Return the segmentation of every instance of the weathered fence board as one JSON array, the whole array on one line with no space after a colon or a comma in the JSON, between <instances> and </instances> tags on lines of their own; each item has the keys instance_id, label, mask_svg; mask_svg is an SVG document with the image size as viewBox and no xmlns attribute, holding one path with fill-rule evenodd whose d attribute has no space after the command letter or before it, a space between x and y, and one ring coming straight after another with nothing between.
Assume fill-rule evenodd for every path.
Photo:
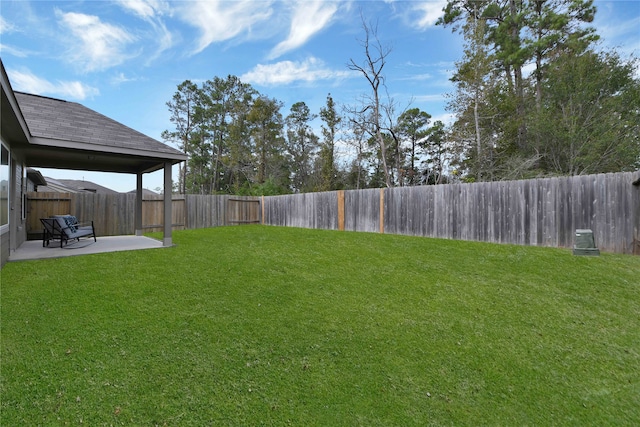
<instances>
[{"instance_id":1,"label":"weathered fence board","mask_svg":"<svg viewBox=\"0 0 640 427\"><path fill-rule=\"evenodd\" d=\"M224 195L218 195L214 196L204 195L185 195L186 199L187 229L214 227L226 225L225 219L226 213L226 208L227 200L231 197Z\"/></svg>"},{"instance_id":2,"label":"weathered fence board","mask_svg":"<svg viewBox=\"0 0 640 427\"><path fill-rule=\"evenodd\" d=\"M345 201L344 216L345 230L351 231L374 232L378 232L380 228L380 189L366 189L364 190L350 190L344 192ZM271 202L268 198L264 203Z\"/></svg>"},{"instance_id":3,"label":"weathered fence board","mask_svg":"<svg viewBox=\"0 0 640 427\"><path fill-rule=\"evenodd\" d=\"M382 230L387 233L539 246L573 247L576 229L588 228L593 230L596 243L601 250L620 253L633 253L640 250L639 236L640 232L640 186L631 184L640 177L639 172L512 181L476 183L344 191L344 230L376 232ZM264 198L265 224L334 229L336 223L324 224L325 217L331 212L331 218L338 215L337 192L268 197Z\"/></svg>"},{"instance_id":4,"label":"weathered fence board","mask_svg":"<svg viewBox=\"0 0 640 427\"><path fill-rule=\"evenodd\" d=\"M39 218L46 218L55 215L70 214L70 195L58 193L28 193L27 200L27 212L26 225L28 238L37 238L41 235L43 227Z\"/></svg>"},{"instance_id":5,"label":"weathered fence board","mask_svg":"<svg viewBox=\"0 0 640 427\"><path fill-rule=\"evenodd\" d=\"M263 197L213 196L191 195L174 197L172 208L172 221L174 228L200 228L259 222L271 225L386 233L515 244L560 247L572 247L576 229L588 228L593 230L597 246L604 251L623 253L640 253L640 185L633 185L634 181L640 180L640 172L512 181L378 189L353 190ZM97 235L134 234L135 194L106 195L92 194L29 193L27 205L27 230L31 238L37 238L41 232L39 218L70 213L82 220L95 220ZM161 230L163 202L159 196L157 200L145 199L143 203L143 227L147 230Z\"/></svg>"},{"instance_id":6,"label":"weathered fence board","mask_svg":"<svg viewBox=\"0 0 640 427\"><path fill-rule=\"evenodd\" d=\"M260 200L253 198L241 198L233 197L227 199L226 225L255 224L260 223L261 210L260 207Z\"/></svg>"},{"instance_id":7,"label":"weathered fence board","mask_svg":"<svg viewBox=\"0 0 640 427\"><path fill-rule=\"evenodd\" d=\"M82 221L93 219L98 236L121 235L135 234L135 194L52 193L28 193L28 202L27 229L29 238L36 239L41 238L42 228L39 219L58 214L72 214ZM192 195L173 195L172 200L172 225L174 230L189 228L202 228L245 223L260 223L260 199L253 197L231 197L226 195L214 196ZM145 232L162 231L164 219L164 204L162 196L152 197L147 196L143 201L142 210L142 225Z\"/></svg>"},{"instance_id":8,"label":"weathered fence board","mask_svg":"<svg viewBox=\"0 0 640 427\"><path fill-rule=\"evenodd\" d=\"M334 229L338 229L338 196L337 192L325 192L321 193L308 193L288 195L272 196L264 198L264 214L263 223L271 225L287 226L307 228Z\"/></svg>"},{"instance_id":9,"label":"weathered fence board","mask_svg":"<svg viewBox=\"0 0 640 427\"><path fill-rule=\"evenodd\" d=\"M142 212L142 227L147 232L163 231L164 215L164 201L161 196L150 198L143 199ZM180 230L186 228L186 203L185 196L175 194L172 198L172 230ZM130 213L135 214L135 195L133 195L134 205L128 208ZM130 221L134 221L134 217L130 217Z\"/></svg>"}]
</instances>

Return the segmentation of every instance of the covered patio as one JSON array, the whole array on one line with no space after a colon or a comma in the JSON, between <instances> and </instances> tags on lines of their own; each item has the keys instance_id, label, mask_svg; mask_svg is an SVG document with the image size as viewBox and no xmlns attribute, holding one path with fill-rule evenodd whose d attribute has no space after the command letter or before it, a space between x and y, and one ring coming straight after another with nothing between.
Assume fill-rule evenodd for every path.
<instances>
[{"instance_id":1,"label":"covered patio","mask_svg":"<svg viewBox=\"0 0 640 427\"><path fill-rule=\"evenodd\" d=\"M187 156L178 150L143 134L78 103L42 96L13 91L3 65L2 67L2 131L3 143L9 146L11 158L11 185L9 191L11 214L9 224L9 259L14 260L20 258L23 249L32 245L26 238L26 233L23 226L25 217L29 213L19 208L27 188L25 172L27 168L50 168L131 174L136 174L135 226L131 237L143 237L142 211L143 174L164 170L163 193L164 218L162 246L172 246L171 196L172 192L172 166L186 160ZM124 245L129 239L114 240L99 236L95 249L83 248L83 252L114 246L118 241ZM147 247L156 245L145 240ZM102 245L100 241L107 241L108 245ZM63 253L77 252L70 249ZM47 257L53 252L46 251ZM75 212L56 212L62 214Z\"/></svg>"},{"instance_id":2,"label":"covered patio","mask_svg":"<svg viewBox=\"0 0 640 427\"><path fill-rule=\"evenodd\" d=\"M154 249L167 247L161 241L143 236L128 235L126 236L111 236L99 237L95 243L93 239L86 239L71 243L61 248L56 243L49 246L43 246L40 240L25 241L22 245L10 254L9 258L9 262L47 259L122 251Z\"/></svg>"}]
</instances>

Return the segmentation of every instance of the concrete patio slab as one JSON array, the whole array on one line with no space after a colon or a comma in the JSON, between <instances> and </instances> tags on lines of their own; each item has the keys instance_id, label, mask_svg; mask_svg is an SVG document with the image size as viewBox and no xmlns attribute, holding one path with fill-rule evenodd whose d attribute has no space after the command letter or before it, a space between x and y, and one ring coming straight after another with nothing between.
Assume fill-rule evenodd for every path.
<instances>
[{"instance_id":1,"label":"concrete patio slab","mask_svg":"<svg viewBox=\"0 0 640 427\"><path fill-rule=\"evenodd\" d=\"M162 242L148 237L140 236L129 235L125 236L116 236L98 237L96 242L92 239L83 239L60 248L59 242L54 241L47 247L43 247L41 240L28 241L24 243L15 251L11 253L8 260L9 262L18 261L44 259L83 255L110 252L135 250L159 248L164 248Z\"/></svg>"}]
</instances>

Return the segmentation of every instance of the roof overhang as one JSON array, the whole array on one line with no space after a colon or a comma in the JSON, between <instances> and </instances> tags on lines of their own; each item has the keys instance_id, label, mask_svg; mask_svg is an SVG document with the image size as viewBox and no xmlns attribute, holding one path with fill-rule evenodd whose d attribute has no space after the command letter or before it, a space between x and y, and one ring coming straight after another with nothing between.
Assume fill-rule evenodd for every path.
<instances>
[{"instance_id":1,"label":"roof overhang","mask_svg":"<svg viewBox=\"0 0 640 427\"><path fill-rule=\"evenodd\" d=\"M27 177L34 185L39 186L45 186L48 184L47 183L41 172L30 168L27 168Z\"/></svg>"},{"instance_id":2,"label":"roof overhang","mask_svg":"<svg viewBox=\"0 0 640 427\"><path fill-rule=\"evenodd\" d=\"M0 104L1 118L0 123L2 136L11 144L29 144L29 134L27 125L25 120L18 105L3 65L0 68L0 74L1 96Z\"/></svg>"},{"instance_id":3,"label":"roof overhang","mask_svg":"<svg viewBox=\"0 0 640 427\"><path fill-rule=\"evenodd\" d=\"M156 153L146 151L111 147L109 152L103 151L94 145L68 141L31 137L31 143L27 146L23 146L19 149L23 155L28 166L34 167L124 173L147 173L162 169L166 163L175 164L186 160L186 156L182 155L164 153L160 156Z\"/></svg>"}]
</instances>

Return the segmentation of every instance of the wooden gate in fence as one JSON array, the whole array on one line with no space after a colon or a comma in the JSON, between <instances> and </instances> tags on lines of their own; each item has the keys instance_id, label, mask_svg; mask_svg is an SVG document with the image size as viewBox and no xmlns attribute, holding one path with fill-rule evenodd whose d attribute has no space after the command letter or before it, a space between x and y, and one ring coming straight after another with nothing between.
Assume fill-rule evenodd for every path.
<instances>
[{"instance_id":1,"label":"wooden gate in fence","mask_svg":"<svg viewBox=\"0 0 640 427\"><path fill-rule=\"evenodd\" d=\"M256 199L243 199L229 198L227 203L226 218L226 225L249 224L257 224L261 222L260 213L260 200Z\"/></svg>"},{"instance_id":2,"label":"wooden gate in fence","mask_svg":"<svg viewBox=\"0 0 640 427\"><path fill-rule=\"evenodd\" d=\"M144 232L158 232L163 230L164 212L164 200L159 197L155 197L152 199L147 198L143 200L142 218L143 228ZM185 228L186 210L185 196L172 196L172 226L173 230L181 230Z\"/></svg>"}]
</instances>

